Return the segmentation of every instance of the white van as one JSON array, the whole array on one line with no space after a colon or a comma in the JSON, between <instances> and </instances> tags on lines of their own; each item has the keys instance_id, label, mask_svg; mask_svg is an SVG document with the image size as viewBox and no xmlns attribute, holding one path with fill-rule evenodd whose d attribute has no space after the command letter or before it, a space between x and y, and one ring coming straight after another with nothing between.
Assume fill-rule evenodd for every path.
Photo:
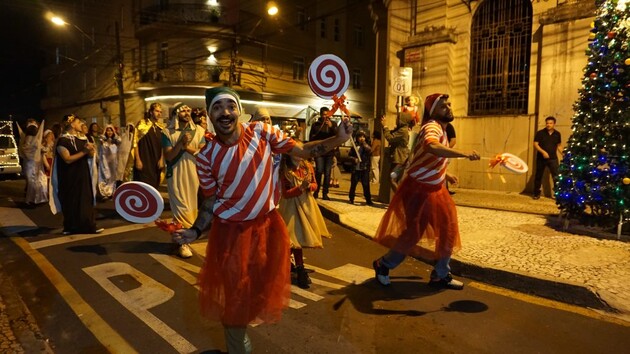
<instances>
[{"instance_id":1,"label":"white van","mask_svg":"<svg viewBox=\"0 0 630 354\"><path fill-rule=\"evenodd\" d=\"M0 121L0 176L9 175L17 175L21 174L22 170L18 153L18 148L13 134L12 121Z\"/></svg>"}]
</instances>

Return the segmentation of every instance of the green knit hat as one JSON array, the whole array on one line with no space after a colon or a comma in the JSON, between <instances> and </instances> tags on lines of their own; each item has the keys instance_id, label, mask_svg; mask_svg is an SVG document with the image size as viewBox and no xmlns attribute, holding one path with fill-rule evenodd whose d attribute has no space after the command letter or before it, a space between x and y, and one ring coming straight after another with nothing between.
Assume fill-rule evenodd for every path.
<instances>
[{"instance_id":1,"label":"green knit hat","mask_svg":"<svg viewBox=\"0 0 630 354\"><path fill-rule=\"evenodd\" d=\"M225 98L233 100L237 104L239 112L239 116L243 114L243 109L241 104L239 95L232 88L224 87L215 87L207 89L205 94L206 100L207 111L211 113L211 108L214 103L221 99L225 99Z\"/></svg>"}]
</instances>

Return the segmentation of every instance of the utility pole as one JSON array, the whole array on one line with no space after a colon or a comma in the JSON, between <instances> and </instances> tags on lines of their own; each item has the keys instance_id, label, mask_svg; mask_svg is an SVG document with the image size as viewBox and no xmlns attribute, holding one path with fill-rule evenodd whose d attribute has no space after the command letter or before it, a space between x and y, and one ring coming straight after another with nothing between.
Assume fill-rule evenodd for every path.
<instances>
[{"instance_id":1,"label":"utility pole","mask_svg":"<svg viewBox=\"0 0 630 354\"><path fill-rule=\"evenodd\" d=\"M117 70L115 76L116 81L118 90L119 98L120 125L122 128L126 127L126 117L124 97L124 87L123 78L124 66L124 62L121 50L119 24L117 20L115 23L116 49L117 53L116 58Z\"/></svg>"}]
</instances>

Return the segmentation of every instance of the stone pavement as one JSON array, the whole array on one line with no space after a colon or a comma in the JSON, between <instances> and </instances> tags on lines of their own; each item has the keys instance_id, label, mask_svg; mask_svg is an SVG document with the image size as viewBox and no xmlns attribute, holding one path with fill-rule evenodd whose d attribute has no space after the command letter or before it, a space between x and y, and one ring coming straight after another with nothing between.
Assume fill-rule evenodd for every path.
<instances>
[{"instance_id":1,"label":"stone pavement","mask_svg":"<svg viewBox=\"0 0 630 354\"><path fill-rule=\"evenodd\" d=\"M555 200L548 198L534 200L529 196L515 193L484 191L452 188L456 193L453 197L457 205L462 246L462 250L455 254L451 263L453 273L462 276L513 290L608 312L630 322L630 240L626 234L618 241L616 236L594 228L581 227L573 223L567 224L559 218ZM330 188L331 201L317 200L325 216L369 238L373 237L387 205L376 202L374 207L365 205L362 189L358 186L354 205L348 204L349 174L342 174L339 188ZM373 184L371 190L378 197L378 185Z\"/></svg>"}]
</instances>

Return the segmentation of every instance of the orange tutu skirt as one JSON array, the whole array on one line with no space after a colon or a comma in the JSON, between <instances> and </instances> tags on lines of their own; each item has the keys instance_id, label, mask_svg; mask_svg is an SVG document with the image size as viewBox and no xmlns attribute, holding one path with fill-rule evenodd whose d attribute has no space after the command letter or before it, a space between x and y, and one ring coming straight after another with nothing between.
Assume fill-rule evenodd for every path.
<instances>
[{"instance_id":1,"label":"orange tutu skirt","mask_svg":"<svg viewBox=\"0 0 630 354\"><path fill-rule=\"evenodd\" d=\"M457 220L456 207L444 184L436 186L420 183L407 176L402 182L392 200L378 227L374 240L379 243L402 254L416 256L426 256L431 253L436 258L451 256L453 252L461 248L461 243ZM428 251L421 246L433 248L433 252Z\"/></svg>"},{"instance_id":2,"label":"orange tutu skirt","mask_svg":"<svg viewBox=\"0 0 630 354\"><path fill-rule=\"evenodd\" d=\"M282 311L288 304L290 297L290 281L289 236L283 220L275 209L266 215L253 220L241 222L230 222L216 219L212 225L207 246L205 261L199 276L200 291L200 305L202 314L211 319L220 321L223 325L243 327L253 322L275 322L280 320Z\"/></svg>"}]
</instances>

